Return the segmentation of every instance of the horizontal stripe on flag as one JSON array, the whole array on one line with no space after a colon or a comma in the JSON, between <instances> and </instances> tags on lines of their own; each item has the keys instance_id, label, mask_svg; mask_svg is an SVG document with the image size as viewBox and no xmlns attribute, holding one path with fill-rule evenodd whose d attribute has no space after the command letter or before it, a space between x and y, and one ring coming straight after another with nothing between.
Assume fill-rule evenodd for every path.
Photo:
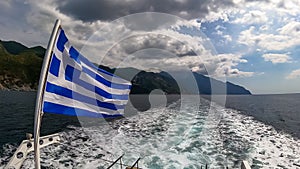
<instances>
[{"instance_id":1,"label":"horizontal stripe on flag","mask_svg":"<svg viewBox=\"0 0 300 169\"><path fill-rule=\"evenodd\" d=\"M128 86L122 89L113 88L105 85L102 83L98 81L94 78L88 74L84 72L81 72L79 78L80 79L84 81L89 81L95 85L96 86L97 86L107 92L111 94L128 94L130 91L131 86ZM114 86L114 84L111 85Z\"/></svg>"},{"instance_id":2,"label":"horizontal stripe on flag","mask_svg":"<svg viewBox=\"0 0 300 169\"><path fill-rule=\"evenodd\" d=\"M124 100L128 100L128 94L124 95L120 94L121 95L115 94L113 94L109 93L102 89L89 83L84 81L79 78L81 72L68 65L67 66L65 73L66 71L66 80L70 81L86 89L94 92L108 99L115 99Z\"/></svg>"},{"instance_id":3,"label":"horizontal stripe on flag","mask_svg":"<svg viewBox=\"0 0 300 169\"><path fill-rule=\"evenodd\" d=\"M47 96L46 94L44 100L46 102L51 102L56 104L65 105L63 106L68 106L85 110L94 112L98 112L104 114L120 114L125 111L122 109L117 110L113 110L97 106L89 104L79 101L62 96L54 94L54 93L47 92Z\"/></svg>"},{"instance_id":4,"label":"horizontal stripe on flag","mask_svg":"<svg viewBox=\"0 0 300 169\"><path fill-rule=\"evenodd\" d=\"M46 91L52 93L66 97L72 99L83 102L89 104L97 106L102 107L113 110L124 109L125 106L123 105L118 105L110 103L104 102L102 102L94 98L89 97L73 91L69 89L47 82L46 87Z\"/></svg>"},{"instance_id":5,"label":"horizontal stripe on flag","mask_svg":"<svg viewBox=\"0 0 300 169\"><path fill-rule=\"evenodd\" d=\"M92 71L97 74L101 76L105 79L112 82L112 83L116 84L120 84L127 85L131 86L131 83L129 81L122 79L119 77L115 75L110 75L102 73L101 74L100 70L104 71L102 69L95 67L96 68L91 67L86 64L85 65L85 61L84 63L83 61L81 65L86 68L89 68L90 71Z\"/></svg>"},{"instance_id":6,"label":"horizontal stripe on flag","mask_svg":"<svg viewBox=\"0 0 300 169\"><path fill-rule=\"evenodd\" d=\"M60 86L62 86L66 88L75 92L81 93L82 94L86 96L92 96L96 99L105 102L107 102L119 105L122 105L127 103L127 100L109 99L105 98L100 95L99 95L93 91L88 90L76 84L66 80L61 80L53 75L49 74L48 75L48 81L46 82L51 82L53 84Z\"/></svg>"},{"instance_id":7,"label":"horizontal stripe on flag","mask_svg":"<svg viewBox=\"0 0 300 169\"><path fill-rule=\"evenodd\" d=\"M97 118L109 118L122 117L122 115L120 114L114 114L112 115L99 113L85 110L77 108L66 106L49 102L44 102L44 106L43 111L47 113L60 114L72 116L81 116Z\"/></svg>"},{"instance_id":8,"label":"horizontal stripe on flag","mask_svg":"<svg viewBox=\"0 0 300 169\"><path fill-rule=\"evenodd\" d=\"M127 84L118 84L107 80L100 76L96 73L95 73L87 68L83 66L82 67L82 71L89 75L90 76L94 78L99 82L102 83L107 86L115 89L130 89L131 86ZM112 79L113 81L113 78Z\"/></svg>"}]
</instances>

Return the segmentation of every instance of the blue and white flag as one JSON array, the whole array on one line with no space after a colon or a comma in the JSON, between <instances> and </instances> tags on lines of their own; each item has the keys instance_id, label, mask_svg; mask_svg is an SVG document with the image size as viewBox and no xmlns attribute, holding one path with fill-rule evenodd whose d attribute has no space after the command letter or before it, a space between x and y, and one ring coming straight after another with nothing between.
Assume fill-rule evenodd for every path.
<instances>
[{"instance_id":1,"label":"blue and white flag","mask_svg":"<svg viewBox=\"0 0 300 169\"><path fill-rule=\"evenodd\" d=\"M70 44L63 30L60 29L55 43L47 77L46 82L43 99L42 109L44 113L48 113L61 114L75 116L102 117L104 118L111 117L116 117L123 114L125 106L128 101L128 97L131 87L131 83L104 70L98 68L82 55L72 46Z\"/></svg>"}]
</instances>

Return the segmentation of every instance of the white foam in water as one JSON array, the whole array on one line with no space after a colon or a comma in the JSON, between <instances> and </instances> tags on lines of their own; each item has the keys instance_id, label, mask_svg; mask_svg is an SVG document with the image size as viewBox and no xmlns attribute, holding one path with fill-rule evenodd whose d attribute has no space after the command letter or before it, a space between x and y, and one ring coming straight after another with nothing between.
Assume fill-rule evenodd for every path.
<instances>
[{"instance_id":1,"label":"white foam in water","mask_svg":"<svg viewBox=\"0 0 300 169\"><path fill-rule=\"evenodd\" d=\"M228 126L230 129L228 130L236 133L234 134L242 139L247 140L251 144L251 148L248 154L248 159L251 163L255 163L263 168L300 168L296 166L300 164L300 140L282 132L277 132L273 127L269 126L257 121L253 120L253 117L246 116L239 113L238 111L227 109L224 114L224 118L231 122Z\"/></svg>"},{"instance_id":2,"label":"white foam in water","mask_svg":"<svg viewBox=\"0 0 300 169\"><path fill-rule=\"evenodd\" d=\"M278 132L272 127L264 124L255 120L251 117L243 115L237 111L229 109L225 109L220 106L213 104L210 110L209 103L205 101L201 106L191 103L182 107L180 112L175 103L167 108L158 108L143 112L135 116L111 122L107 125L85 128L69 126L69 129L61 133L64 137L64 141L61 145L51 146L42 149L41 159L43 167L50 168L106 168L111 164L103 160L113 160L117 159L119 155L125 154L123 161L126 164L133 164L138 157L142 158L138 166L144 168L199 168L208 164L209 168L238 168L241 160L247 160L257 168L297 168L296 164L300 164L300 140L294 138L287 134ZM23 168L34 168L33 154L30 154L28 158L24 163ZM11 147L4 150L7 152L11 151L15 147ZM7 159L9 157L3 157L1 160Z\"/></svg>"}]
</instances>

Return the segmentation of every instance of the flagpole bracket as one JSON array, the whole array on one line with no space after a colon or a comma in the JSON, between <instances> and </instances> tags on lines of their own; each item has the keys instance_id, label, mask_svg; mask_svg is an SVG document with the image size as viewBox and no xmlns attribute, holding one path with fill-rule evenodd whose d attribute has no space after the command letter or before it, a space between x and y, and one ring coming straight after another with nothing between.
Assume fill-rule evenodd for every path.
<instances>
[{"instance_id":1,"label":"flagpole bracket","mask_svg":"<svg viewBox=\"0 0 300 169\"><path fill-rule=\"evenodd\" d=\"M34 151L34 141L32 138L32 134L28 134L28 132L26 135L27 139L22 141L22 142L18 148L15 152L13 156L10 160L5 169L20 169L27 156L30 152ZM40 148L42 148L52 144L57 144L61 143L62 140L60 134L56 133L56 134L49 135L41 137L40 138L39 142Z\"/></svg>"}]
</instances>

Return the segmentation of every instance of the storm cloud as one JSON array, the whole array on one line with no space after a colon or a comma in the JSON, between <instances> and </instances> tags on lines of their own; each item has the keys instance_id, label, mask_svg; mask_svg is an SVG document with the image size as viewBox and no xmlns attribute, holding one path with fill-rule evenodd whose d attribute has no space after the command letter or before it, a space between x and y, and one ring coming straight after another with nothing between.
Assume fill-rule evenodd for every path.
<instances>
[{"instance_id":1,"label":"storm cloud","mask_svg":"<svg viewBox=\"0 0 300 169\"><path fill-rule=\"evenodd\" d=\"M187 19L192 19L201 17L205 15L211 11L216 11L220 8L224 8L236 5L230 0L171 0L161 0L163 1L155 0L84 0L86 1L78 0L73 0L71 1L58 1L58 7L57 9L63 13L86 22L92 22L98 20L106 21L109 20L114 20L120 17L128 15L135 13L148 12L157 12L166 13L178 16Z\"/></svg>"}]
</instances>

